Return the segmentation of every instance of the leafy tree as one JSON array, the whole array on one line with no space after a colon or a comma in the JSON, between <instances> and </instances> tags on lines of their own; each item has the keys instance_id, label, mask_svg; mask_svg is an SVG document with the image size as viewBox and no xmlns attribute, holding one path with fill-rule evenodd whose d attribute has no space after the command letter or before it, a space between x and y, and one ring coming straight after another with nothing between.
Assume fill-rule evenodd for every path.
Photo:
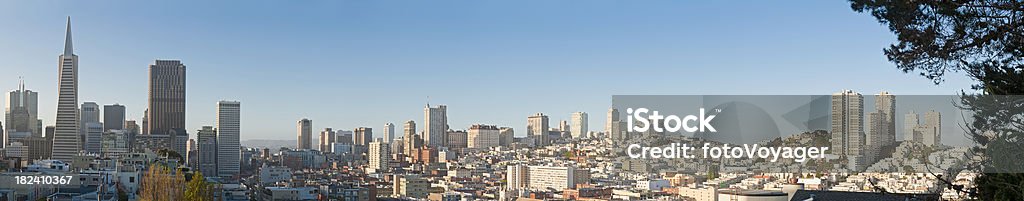
<instances>
[{"instance_id":1,"label":"leafy tree","mask_svg":"<svg viewBox=\"0 0 1024 201\"><path fill-rule=\"evenodd\" d=\"M149 166L141 181L139 193L139 200L144 201L175 201L183 199L185 183L183 174L179 169L172 173L170 168L160 165L154 164Z\"/></svg>"},{"instance_id":2,"label":"leafy tree","mask_svg":"<svg viewBox=\"0 0 1024 201\"><path fill-rule=\"evenodd\" d=\"M213 185L206 181L201 172L196 172L192 177L192 179L187 183L185 193L185 200L192 201L212 201L214 196L213 193Z\"/></svg>"},{"instance_id":3,"label":"leafy tree","mask_svg":"<svg viewBox=\"0 0 1024 201\"><path fill-rule=\"evenodd\" d=\"M176 159L180 162L184 162L184 158L180 154L175 151L167 149L159 149L156 153L160 156L166 157L170 159Z\"/></svg>"},{"instance_id":4,"label":"leafy tree","mask_svg":"<svg viewBox=\"0 0 1024 201\"><path fill-rule=\"evenodd\" d=\"M1024 97L999 95L1024 95L1024 1L1012 0L942 0L926 1L904 0L850 0L853 11L869 13L886 26L897 36L898 42L883 50L886 57L905 73L916 72L937 84L941 84L947 72L961 72L977 82L971 87L982 92L978 94L961 93L960 108L973 112L970 124L964 125L968 135L977 145L972 149L983 156L973 169L984 173L975 180L977 187L970 189L946 182L951 188L968 193L976 198L986 200L1012 200L1024 197L1024 145Z\"/></svg>"}]
</instances>

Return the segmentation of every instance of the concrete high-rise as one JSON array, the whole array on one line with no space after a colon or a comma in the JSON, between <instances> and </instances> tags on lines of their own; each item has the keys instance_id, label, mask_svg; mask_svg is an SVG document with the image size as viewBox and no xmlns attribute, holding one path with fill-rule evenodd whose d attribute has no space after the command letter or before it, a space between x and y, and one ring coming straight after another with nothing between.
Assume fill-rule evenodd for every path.
<instances>
[{"instance_id":1,"label":"concrete high-rise","mask_svg":"<svg viewBox=\"0 0 1024 201\"><path fill-rule=\"evenodd\" d=\"M858 171L866 166L865 155L865 135L863 123L864 116L863 109L863 96L851 90L844 90L844 91L836 93L831 96L831 149L833 154L847 157L850 167Z\"/></svg>"},{"instance_id":2,"label":"concrete high-rise","mask_svg":"<svg viewBox=\"0 0 1024 201\"><path fill-rule=\"evenodd\" d=\"M198 164L197 166L200 172L202 172L204 176L212 176L219 175L217 164L218 157L217 136L216 130L211 126L203 126L202 129L197 131L197 139L198 155L197 160Z\"/></svg>"},{"instance_id":3,"label":"concrete high-rise","mask_svg":"<svg viewBox=\"0 0 1024 201\"><path fill-rule=\"evenodd\" d=\"M98 104L94 102L85 102L81 104L81 120L79 120L83 123L100 123L101 110Z\"/></svg>"},{"instance_id":4,"label":"concrete high-rise","mask_svg":"<svg viewBox=\"0 0 1024 201\"><path fill-rule=\"evenodd\" d=\"M584 138L589 131L588 124L588 114L584 112L574 112L571 116L570 133L573 138Z\"/></svg>"},{"instance_id":5,"label":"concrete high-rise","mask_svg":"<svg viewBox=\"0 0 1024 201\"><path fill-rule=\"evenodd\" d=\"M6 125L5 129L6 133L27 132L31 133L31 136L41 136L41 132L38 128L38 96L37 92L25 89L24 81L21 81L17 90L10 91L7 95L5 109L5 117L4 121ZM7 138L5 134L3 138Z\"/></svg>"},{"instance_id":6,"label":"concrete high-rise","mask_svg":"<svg viewBox=\"0 0 1024 201\"><path fill-rule=\"evenodd\" d=\"M548 117L542 113L537 113L528 117L527 136L532 138L535 140L535 144L539 146L543 146L549 143L548 137L549 125Z\"/></svg>"},{"instance_id":7,"label":"concrete high-rise","mask_svg":"<svg viewBox=\"0 0 1024 201\"><path fill-rule=\"evenodd\" d=\"M178 60L156 60L155 63L149 66L149 83L148 106L146 122L149 134L168 134L171 129L179 128L185 128L186 84L186 66Z\"/></svg>"},{"instance_id":8,"label":"concrete high-rise","mask_svg":"<svg viewBox=\"0 0 1024 201\"><path fill-rule=\"evenodd\" d=\"M123 130L125 127L125 120L126 118L125 109L123 105L115 104L111 105L103 105L103 131L114 130Z\"/></svg>"},{"instance_id":9,"label":"concrete high-rise","mask_svg":"<svg viewBox=\"0 0 1024 201\"><path fill-rule=\"evenodd\" d=\"M875 95L875 107L881 118L881 120L877 122L882 123L877 129L881 140L880 146L885 147L891 146L895 144L896 126L896 96L886 91L883 91Z\"/></svg>"},{"instance_id":10,"label":"concrete high-rise","mask_svg":"<svg viewBox=\"0 0 1024 201\"><path fill-rule=\"evenodd\" d=\"M395 129L395 124L389 122L385 124L383 130L382 137L385 142L391 143L395 138L395 134L396 130Z\"/></svg>"},{"instance_id":11,"label":"concrete high-rise","mask_svg":"<svg viewBox=\"0 0 1024 201\"><path fill-rule=\"evenodd\" d=\"M240 172L240 116L240 102L236 101L219 101L217 105L216 134L217 158L217 175L221 177L232 177L236 175Z\"/></svg>"},{"instance_id":12,"label":"concrete high-rise","mask_svg":"<svg viewBox=\"0 0 1024 201\"><path fill-rule=\"evenodd\" d=\"M447 140L446 133L447 135L447 109L446 105L440 105L433 109L428 103L424 109L424 117L425 121L424 134L425 144L432 147L445 147Z\"/></svg>"},{"instance_id":13,"label":"concrete high-rise","mask_svg":"<svg viewBox=\"0 0 1024 201\"><path fill-rule=\"evenodd\" d=\"M358 145L367 146L369 145L372 139L372 128L364 127L358 127L354 129L354 134L353 138L354 144Z\"/></svg>"},{"instance_id":14,"label":"concrete high-rise","mask_svg":"<svg viewBox=\"0 0 1024 201\"><path fill-rule=\"evenodd\" d=\"M414 144L416 132L416 125L414 121L412 120L408 120L408 121L404 123L403 136L403 143L405 143L406 144L402 147L405 149L404 152L407 155L411 155L414 149L418 148L419 147L414 147L415 145Z\"/></svg>"},{"instance_id":15,"label":"concrete high-rise","mask_svg":"<svg viewBox=\"0 0 1024 201\"><path fill-rule=\"evenodd\" d=\"M914 134L914 130L920 123L918 114L913 111L909 111L909 113L905 114L904 117L904 129L903 133L904 137L904 141L915 141Z\"/></svg>"},{"instance_id":16,"label":"concrete high-rise","mask_svg":"<svg viewBox=\"0 0 1024 201\"><path fill-rule=\"evenodd\" d=\"M297 149L312 149L312 121L308 119L304 118L297 122Z\"/></svg>"},{"instance_id":17,"label":"concrete high-rise","mask_svg":"<svg viewBox=\"0 0 1024 201\"><path fill-rule=\"evenodd\" d=\"M84 130L84 134L83 147L86 153L96 154L100 154L102 149L102 137L103 133L102 128L102 124L97 122L86 122L83 126Z\"/></svg>"},{"instance_id":18,"label":"concrete high-rise","mask_svg":"<svg viewBox=\"0 0 1024 201\"><path fill-rule=\"evenodd\" d=\"M336 142L337 135L336 135L335 131L331 128L324 128L320 133L318 140L318 150L319 150L324 153L331 152L332 152L331 148L331 144Z\"/></svg>"},{"instance_id":19,"label":"concrete high-rise","mask_svg":"<svg viewBox=\"0 0 1024 201\"><path fill-rule=\"evenodd\" d=\"M611 133L613 125L618 124L619 120L620 122L619 114L618 110L614 108L610 108L607 113L607 117L604 131L606 132L606 135L610 135L608 134Z\"/></svg>"},{"instance_id":20,"label":"concrete high-rise","mask_svg":"<svg viewBox=\"0 0 1024 201\"><path fill-rule=\"evenodd\" d=\"M177 60L155 60L154 64L149 65L149 85L147 109L146 117L144 123L149 135L169 135L165 144L170 145L175 150L180 153L187 151L177 146L187 144L182 139L187 140L187 136L181 137L178 136L186 133L185 129L186 83L186 66Z\"/></svg>"},{"instance_id":21,"label":"concrete high-rise","mask_svg":"<svg viewBox=\"0 0 1024 201\"><path fill-rule=\"evenodd\" d=\"M448 150L456 150L466 148L468 147L468 133L464 130L450 130L446 132L447 142L446 142Z\"/></svg>"},{"instance_id":22,"label":"concrete high-rise","mask_svg":"<svg viewBox=\"0 0 1024 201\"><path fill-rule=\"evenodd\" d=\"M58 160L70 161L81 150L79 137L80 127L78 109L78 57L73 52L70 17L69 16L67 26L64 53L59 56L59 74L58 95L56 116L52 150L52 158Z\"/></svg>"},{"instance_id":23,"label":"concrete high-rise","mask_svg":"<svg viewBox=\"0 0 1024 201\"><path fill-rule=\"evenodd\" d=\"M91 131L88 125L94 123L100 127L93 130L99 130L100 133L102 133L102 125L100 121L100 108L98 104L94 102L85 102L81 104L80 111L80 122L81 124L80 129L83 129L80 133L80 139L82 144L87 150L90 149L87 143Z\"/></svg>"},{"instance_id":24,"label":"concrete high-rise","mask_svg":"<svg viewBox=\"0 0 1024 201\"><path fill-rule=\"evenodd\" d=\"M368 172L374 173L378 173L387 172L389 167L390 159L390 151L388 142L384 141L379 138L374 141L369 143L369 152L368 156L369 162Z\"/></svg>"},{"instance_id":25,"label":"concrete high-rise","mask_svg":"<svg viewBox=\"0 0 1024 201\"><path fill-rule=\"evenodd\" d=\"M887 92L883 91L875 95L875 111L867 114L867 126L868 132L866 133L865 146L867 158L867 162L872 163L882 158L885 154L882 152L895 144L895 112L896 100L895 96Z\"/></svg>"},{"instance_id":26,"label":"concrete high-rise","mask_svg":"<svg viewBox=\"0 0 1024 201\"><path fill-rule=\"evenodd\" d=\"M930 146L941 145L941 113L931 110L924 114L924 122L919 122L923 124L918 124L918 115L912 111L905 115L905 134L904 132L905 141L919 143Z\"/></svg>"},{"instance_id":27,"label":"concrete high-rise","mask_svg":"<svg viewBox=\"0 0 1024 201\"><path fill-rule=\"evenodd\" d=\"M469 128L467 138L468 148L481 149L485 149L493 147L499 146L500 136L500 131L497 126L493 125L474 124Z\"/></svg>"}]
</instances>

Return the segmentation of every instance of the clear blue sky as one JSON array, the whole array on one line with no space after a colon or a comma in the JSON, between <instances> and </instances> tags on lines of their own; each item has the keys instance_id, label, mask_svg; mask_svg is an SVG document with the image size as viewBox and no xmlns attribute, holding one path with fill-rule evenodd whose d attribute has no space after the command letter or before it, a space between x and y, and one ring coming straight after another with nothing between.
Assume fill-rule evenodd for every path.
<instances>
[{"instance_id":1,"label":"clear blue sky","mask_svg":"<svg viewBox=\"0 0 1024 201\"><path fill-rule=\"evenodd\" d=\"M537 112L549 113L553 126L576 110L590 113L590 130L602 130L612 94L827 94L849 88L871 95L883 89L898 94L951 94L969 87L970 81L955 74L939 87L915 74L904 74L883 58L882 51L895 37L868 15L853 12L846 1L618 1L594 0L566 1L473 1L0 1L0 91L15 90L18 76L25 76L28 88L40 92L40 115L46 125L52 125L56 102L57 58L62 49L66 16L72 16L75 53L80 56L80 101L127 105L129 119L141 119L147 92L147 69L154 59L181 59L188 67L187 127L192 132L215 121L215 102L222 99L242 101L242 139L294 139L297 119L312 118L316 130L326 127L349 130L358 126L373 127L377 135L385 122L417 121L422 126L424 105L429 95L431 104L448 104L449 124L462 130L477 122L513 127L518 135L524 135L527 116Z\"/></svg>"}]
</instances>

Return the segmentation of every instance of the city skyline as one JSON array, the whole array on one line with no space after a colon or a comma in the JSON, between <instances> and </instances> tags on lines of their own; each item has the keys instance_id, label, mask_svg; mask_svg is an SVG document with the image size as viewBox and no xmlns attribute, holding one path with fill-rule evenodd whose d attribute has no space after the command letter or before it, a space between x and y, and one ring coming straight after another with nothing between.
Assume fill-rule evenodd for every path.
<instances>
[{"instance_id":1,"label":"city skyline","mask_svg":"<svg viewBox=\"0 0 1024 201\"><path fill-rule=\"evenodd\" d=\"M400 27L377 27L325 28L316 33L296 32L258 32L263 23L242 22L221 28L188 23L207 18L219 22L252 15L238 12L236 17L212 16L212 10L185 9L201 15L195 18L161 13L142 15L133 19L120 19L119 15L138 15L126 10L104 14L103 4L91 5L74 2L53 11L32 13L33 9L3 10L0 25L18 32L0 32L10 46L0 47L0 60L12 62L1 67L0 91L17 90L17 76L24 76L29 90L39 92L39 117L45 126L54 125L57 84L52 55L61 53L63 21L69 15L75 19L76 54L82 54L77 105L83 102L95 102L100 105L124 104L127 119L141 122L146 103L146 67L159 59L174 59L190 65L185 130L193 131L216 122L214 103L220 100L240 100L248 104L241 139L294 139L291 122L304 117L320 122L313 130L329 127L346 131L361 126L380 129L381 123L414 120L425 126L420 112L429 95L432 103L449 105L447 117L451 129L465 129L477 123L511 127L525 135L526 117L539 111L549 115L551 123L569 119L573 111L601 114L608 109L611 94L826 94L843 87L863 91L887 90L897 94L951 94L969 86L968 81L955 76L939 87L913 74L899 74L878 52L893 40L885 28L848 10L842 2L800 2L823 10L814 12L791 8L795 12L784 16L766 15L766 20L822 14L818 20L842 20L845 26L821 24L826 29L780 24L765 30L768 36L732 35L743 40L712 45L695 40L702 37L731 37L705 35L722 31L703 32L693 28L717 28L736 31L748 29L691 21L690 15L685 10L719 6L726 3L685 4L656 2L632 5L636 11L651 11L663 18L650 19L631 12L600 18L629 29L647 29L657 26L669 26L665 33L689 33L679 36L657 35L649 37L625 30L612 30L591 22L564 29L532 24L523 28L489 21L530 22L549 17L565 25L598 14L578 10L562 15L552 9L559 6L548 4L534 8L519 5L506 9L538 11L538 16L502 17L484 13L443 14L446 9L401 14L394 12L416 4L351 3L354 8L377 8L378 14L360 13L351 15L410 26L420 22L417 17L429 16L451 21L439 27L415 27L429 34L416 35L392 34L362 40ZM287 27L297 30L313 29L322 25L348 25L356 22L337 14L309 15L264 22L276 25L305 20L316 20L322 24L300 23ZM666 75L651 75L652 83L664 85L637 90L636 84L601 80L626 80L618 71L624 67L664 71ZM849 72L851 77L876 76L871 79L836 80L806 77L824 72ZM290 100L269 96L266 91L290 91L309 95ZM180 25L185 32L151 33L162 23ZM196 41L224 41L205 45L188 41L192 35L177 36L190 30L211 34L196 36ZM789 38L800 32L835 34L832 38ZM836 54L797 50L825 46L843 47ZM759 63L727 61L720 58L729 51ZM691 81L673 81L671 74L689 74L692 70L702 75ZM615 11L616 5L597 3L584 7L597 11ZM567 47L542 52L537 49L559 40ZM756 55L775 48L784 48L793 55ZM361 93L393 101L360 100L351 95ZM563 94L558 89L582 82L589 85ZM530 101L534 94L574 97ZM493 32L519 29L544 33L497 34ZM46 7L46 2L8 2L32 7ZM498 11L501 3L468 5ZM461 26L458 19L466 16L484 18ZM716 88L681 87L696 83L716 83ZM309 34L309 41L277 38ZM438 52L398 51L402 48L416 50L439 47ZM589 125L604 126L603 118L590 118ZM536 45L506 43L506 41L539 41ZM306 4L286 9L318 10ZM272 9L273 5L255 4L255 10ZM500 97L485 103L471 97ZM656 7L674 5L681 10L676 12ZM626 26L635 20L649 20L646 24ZM258 63L243 60L254 57L267 57ZM375 48L361 50L372 45L390 46L395 49ZM319 94L338 101L316 101ZM761 26L753 22L742 22L751 29ZM737 9L750 9L763 3L753 3ZM751 89L746 82L764 82ZM338 33L346 36L339 39L326 37ZM246 31L237 37L228 37L235 31ZM757 78L768 72L778 77ZM748 72L732 71L725 67L734 67ZM438 78L443 81L417 85ZM105 79L110 74L124 79ZM767 6L784 8L788 3ZM275 40L297 43L289 46ZM326 77L322 75L339 74L347 76ZM618 39L626 42L597 42ZM239 89L226 92L219 87ZM381 80L397 84L384 84L373 80ZM276 80L263 84L256 80ZM766 14L762 10L748 15ZM812 86L801 84L809 82L819 83ZM341 49L325 48L330 44ZM313 66L299 68L281 66ZM237 71L251 67L252 71Z\"/></svg>"}]
</instances>

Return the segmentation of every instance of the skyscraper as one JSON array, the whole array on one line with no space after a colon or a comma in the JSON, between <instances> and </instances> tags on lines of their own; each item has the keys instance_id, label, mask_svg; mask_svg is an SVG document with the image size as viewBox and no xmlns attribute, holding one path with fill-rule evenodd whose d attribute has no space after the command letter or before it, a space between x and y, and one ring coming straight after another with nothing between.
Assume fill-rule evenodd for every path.
<instances>
[{"instance_id":1,"label":"skyscraper","mask_svg":"<svg viewBox=\"0 0 1024 201\"><path fill-rule=\"evenodd\" d=\"M882 151L895 144L895 106L896 100L895 96L887 92L883 91L875 95L875 111L867 114L867 130L865 142L866 155L869 156L867 162L872 163L880 159L885 155Z\"/></svg>"},{"instance_id":2,"label":"skyscraper","mask_svg":"<svg viewBox=\"0 0 1024 201\"><path fill-rule=\"evenodd\" d=\"M374 141L368 144L369 148L369 171L367 172L376 173L387 172L388 168L389 168L390 156L389 144L382 139L378 138Z\"/></svg>"},{"instance_id":3,"label":"skyscraper","mask_svg":"<svg viewBox=\"0 0 1024 201\"><path fill-rule=\"evenodd\" d=\"M87 153L97 154L101 154L102 142L102 137L103 133L102 128L102 124L97 122L88 122L83 125L84 129L85 127L84 134L85 134L83 143L84 149Z\"/></svg>"},{"instance_id":4,"label":"skyscraper","mask_svg":"<svg viewBox=\"0 0 1024 201\"><path fill-rule=\"evenodd\" d=\"M210 176L219 175L217 164L218 157L217 134L212 126L203 126L201 130L198 130L197 135L198 156L197 161L200 164L196 165L201 173L206 176Z\"/></svg>"},{"instance_id":5,"label":"skyscraper","mask_svg":"<svg viewBox=\"0 0 1024 201\"><path fill-rule=\"evenodd\" d=\"M895 144L896 124L895 120L896 112L896 96L886 91L883 91L876 95L875 104L876 111L881 115L883 125L879 126L879 135L881 136L881 140L880 146L887 147Z\"/></svg>"},{"instance_id":6,"label":"skyscraper","mask_svg":"<svg viewBox=\"0 0 1024 201\"><path fill-rule=\"evenodd\" d=\"M407 155L411 155L413 150L417 148L414 143L415 139L416 131L416 125L414 121L412 120L408 120L408 121L404 123L403 138L403 143L405 143L406 144L402 147L405 148L404 153Z\"/></svg>"},{"instance_id":7,"label":"skyscraper","mask_svg":"<svg viewBox=\"0 0 1024 201\"><path fill-rule=\"evenodd\" d=\"M446 105L440 105L433 109L428 103L424 109L424 116L426 124L425 123L424 134L425 144L434 147L445 147L447 140L446 133L447 135L447 117L446 113L447 109Z\"/></svg>"},{"instance_id":8,"label":"skyscraper","mask_svg":"<svg viewBox=\"0 0 1024 201\"><path fill-rule=\"evenodd\" d=\"M99 105L94 102L84 102L81 106L81 120L79 120L83 123L100 123L100 118L101 114Z\"/></svg>"},{"instance_id":9,"label":"skyscraper","mask_svg":"<svg viewBox=\"0 0 1024 201\"><path fill-rule=\"evenodd\" d=\"M607 111L607 116L605 128L606 135L608 135L611 133L613 125L617 124L619 123L616 123L620 121L619 116L619 112L614 108L609 108L608 113Z\"/></svg>"},{"instance_id":10,"label":"skyscraper","mask_svg":"<svg viewBox=\"0 0 1024 201\"><path fill-rule=\"evenodd\" d=\"M312 149L311 139L312 135L312 121L308 119L304 118L297 122L297 149Z\"/></svg>"},{"instance_id":11,"label":"skyscraper","mask_svg":"<svg viewBox=\"0 0 1024 201\"><path fill-rule=\"evenodd\" d=\"M548 117L542 113L535 113L537 114L528 117L527 134L528 137L532 137L535 141L536 145L543 146L548 144L548 134L549 126Z\"/></svg>"},{"instance_id":12,"label":"skyscraper","mask_svg":"<svg viewBox=\"0 0 1024 201\"><path fill-rule=\"evenodd\" d=\"M78 57L73 52L70 17L68 17L65 45L63 54L59 56L59 73L58 96L54 135L53 137L52 156L53 159L69 161L81 150L79 138L80 127L78 112L78 78L77 74L78 70Z\"/></svg>"},{"instance_id":13,"label":"skyscraper","mask_svg":"<svg viewBox=\"0 0 1024 201\"><path fill-rule=\"evenodd\" d=\"M114 129L117 130L123 130L125 127L125 106L117 104L111 105L104 105L103 114L103 130L106 131Z\"/></svg>"},{"instance_id":14,"label":"skyscraper","mask_svg":"<svg viewBox=\"0 0 1024 201\"><path fill-rule=\"evenodd\" d=\"M574 112L571 116L570 133L573 138L582 138L586 137L587 132L589 132L588 123L588 114L584 112Z\"/></svg>"},{"instance_id":15,"label":"skyscraper","mask_svg":"<svg viewBox=\"0 0 1024 201\"><path fill-rule=\"evenodd\" d=\"M368 146L371 141L372 137L372 128L364 127L357 127L354 131L354 137L353 135L354 143L357 145Z\"/></svg>"},{"instance_id":16,"label":"skyscraper","mask_svg":"<svg viewBox=\"0 0 1024 201\"><path fill-rule=\"evenodd\" d=\"M171 129L180 128L185 128L186 66L182 64L179 60L156 60L154 64L149 66L149 85L148 110L144 124L147 124L149 134L168 134Z\"/></svg>"},{"instance_id":17,"label":"skyscraper","mask_svg":"<svg viewBox=\"0 0 1024 201\"><path fill-rule=\"evenodd\" d=\"M218 101L217 106L216 133L217 159L217 172L220 177L230 177L234 176L240 172L240 111L240 102L236 101Z\"/></svg>"},{"instance_id":18,"label":"skyscraper","mask_svg":"<svg viewBox=\"0 0 1024 201\"><path fill-rule=\"evenodd\" d=\"M331 144L336 142L336 134L333 130L332 128L324 128L324 130L320 132L318 147L318 149L322 152L326 153L327 152L332 152L331 149Z\"/></svg>"},{"instance_id":19,"label":"skyscraper","mask_svg":"<svg viewBox=\"0 0 1024 201\"><path fill-rule=\"evenodd\" d=\"M833 94L831 98L831 129L832 133L831 142L831 149L833 154L847 157L850 167L858 171L865 166L864 156L865 140L865 134L863 130L863 99L862 95L851 90L843 90L845 91Z\"/></svg>"},{"instance_id":20,"label":"skyscraper","mask_svg":"<svg viewBox=\"0 0 1024 201\"><path fill-rule=\"evenodd\" d=\"M93 134L91 130L99 130L100 133L102 133L102 126L100 120L100 108L98 104L94 102L85 102L81 104L80 111L80 129L83 129L80 133L80 139L82 144L87 150L91 149L90 145L86 143L89 139L89 135ZM101 126L98 128L89 128L89 125L94 123L97 126ZM89 153L95 153L94 151Z\"/></svg>"},{"instance_id":21,"label":"skyscraper","mask_svg":"<svg viewBox=\"0 0 1024 201\"><path fill-rule=\"evenodd\" d=\"M32 136L41 136L42 132L38 130L38 96L37 92L25 89L24 81L21 81L17 90L10 91L7 95L5 110L5 119L3 121L7 123L6 133L23 132L30 132ZM5 134L3 138L7 138Z\"/></svg>"},{"instance_id":22,"label":"skyscraper","mask_svg":"<svg viewBox=\"0 0 1024 201\"><path fill-rule=\"evenodd\" d=\"M396 138L394 138L395 134L395 125L389 122L384 125L382 136L384 141L389 143L393 140Z\"/></svg>"}]
</instances>

